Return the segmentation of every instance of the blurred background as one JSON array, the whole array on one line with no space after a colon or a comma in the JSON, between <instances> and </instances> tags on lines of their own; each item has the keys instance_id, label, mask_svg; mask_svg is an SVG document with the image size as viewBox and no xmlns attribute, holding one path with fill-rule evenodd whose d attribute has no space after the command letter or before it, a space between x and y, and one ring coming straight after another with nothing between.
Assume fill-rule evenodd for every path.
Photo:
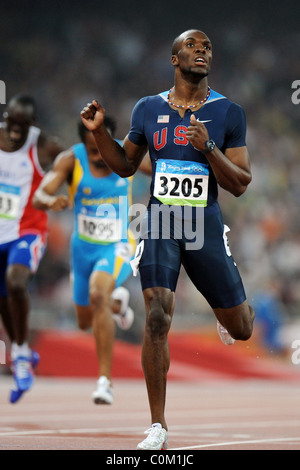
<instances>
[{"instance_id":1,"label":"blurred background","mask_svg":"<svg viewBox=\"0 0 300 470\"><path fill-rule=\"evenodd\" d=\"M230 228L229 239L232 252L242 275L249 300L257 310L256 338L268 353L285 354L294 339L300 338L300 185L300 106L292 103L292 82L300 79L300 7L297 1L274 2L268 1L223 1L211 0L206 2L169 0L165 1L70 1L0 0L0 79L5 82L7 99L20 92L31 94L37 101L39 126L51 134L57 135L67 148L78 141L77 125L82 107L93 98L97 98L118 122L117 137L121 139L128 133L132 108L139 98L170 89L173 84L173 69L170 62L172 40L186 29L195 28L203 30L211 39L214 49L213 63L209 81L212 88L242 105L246 112L248 124L247 141L252 163L253 181L244 195L237 199L221 190L220 200L225 222ZM66 211L60 215L49 214L50 235L47 251L31 287L32 305L31 323L33 330L55 330L68 331L77 330L69 282L69 239L72 229L72 213ZM176 305L173 328L180 331L199 328L205 331L215 327L215 319L206 302L191 284L182 270L176 295ZM143 333L144 309L139 279L131 278L127 284L132 294L131 303L136 313L134 327L128 332L117 332L118 338L140 345ZM138 173L134 183L134 202L147 203L150 179ZM4 105L0 105L0 112L4 112Z\"/></svg>"}]
</instances>

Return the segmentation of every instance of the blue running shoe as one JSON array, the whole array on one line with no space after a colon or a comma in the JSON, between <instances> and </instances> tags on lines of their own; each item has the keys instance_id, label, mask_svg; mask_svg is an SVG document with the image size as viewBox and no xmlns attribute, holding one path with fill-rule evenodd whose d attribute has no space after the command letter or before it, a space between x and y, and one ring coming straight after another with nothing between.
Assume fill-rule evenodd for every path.
<instances>
[{"instance_id":1,"label":"blue running shoe","mask_svg":"<svg viewBox=\"0 0 300 470\"><path fill-rule=\"evenodd\" d=\"M30 389L32 385L34 380L31 361L31 358L23 356L18 356L14 363L13 370L14 368L14 378L18 389L24 392Z\"/></svg>"},{"instance_id":2,"label":"blue running shoe","mask_svg":"<svg viewBox=\"0 0 300 470\"><path fill-rule=\"evenodd\" d=\"M32 353L31 364L33 369L35 369L38 365L40 360L40 356L38 352L32 350L31 353Z\"/></svg>"},{"instance_id":3,"label":"blue running shoe","mask_svg":"<svg viewBox=\"0 0 300 470\"><path fill-rule=\"evenodd\" d=\"M21 379L17 380L16 367L16 362L19 360L23 360L27 361L27 367L24 368L29 370L31 369L35 369L39 363L40 359L40 355L35 351L32 351L31 359L29 362L28 358L19 358L15 361L14 362L14 370L15 388L11 389L10 397L9 401L13 404L17 402L22 396L25 391L29 390L33 383L33 375L31 370L29 376L31 376L30 380L27 380L26 384L29 388L24 389L24 379L22 379L23 386L21 389L20 384L20 380ZM19 365L19 371L22 373L20 363ZM28 367L28 362L30 364Z\"/></svg>"},{"instance_id":4,"label":"blue running shoe","mask_svg":"<svg viewBox=\"0 0 300 470\"><path fill-rule=\"evenodd\" d=\"M14 404L15 403L20 399L24 392L20 390L16 389L18 388L12 388L10 392L10 397L9 399L10 403Z\"/></svg>"}]
</instances>

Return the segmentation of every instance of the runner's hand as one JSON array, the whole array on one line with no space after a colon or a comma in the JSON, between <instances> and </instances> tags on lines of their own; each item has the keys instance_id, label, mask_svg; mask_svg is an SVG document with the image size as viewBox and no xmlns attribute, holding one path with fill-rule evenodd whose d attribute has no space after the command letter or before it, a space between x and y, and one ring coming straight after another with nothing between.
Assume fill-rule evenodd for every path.
<instances>
[{"instance_id":1,"label":"runner's hand","mask_svg":"<svg viewBox=\"0 0 300 470\"><path fill-rule=\"evenodd\" d=\"M95 100L93 100L92 103L88 103L87 106L85 106L81 112L81 117L82 121L87 128L91 131L93 131L101 127L104 121L105 111L105 109Z\"/></svg>"},{"instance_id":2,"label":"runner's hand","mask_svg":"<svg viewBox=\"0 0 300 470\"><path fill-rule=\"evenodd\" d=\"M187 129L186 136L190 143L197 149L201 151L205 150L205 142L209 139L209 135L207 129L204 124L204 123L201 122L196 120L195 116L192 113L190 121L190 125Z\"/></svg>"},{"instance_id":3,"label":"runner's hand","mask_svg":"<svg viewBox=\"0 0 300 470\"><path fill-rule=\"evenodd\" d=\"M49 200L49 205L48 203L49 208L55 212L59 212L67 208L71 209L72 208L72 204L70 200L67 196L63 195L53 196L53 201L51 203ZM51 197L52 199L52 196L50 196Z\"/></svg>"}]
</instances>

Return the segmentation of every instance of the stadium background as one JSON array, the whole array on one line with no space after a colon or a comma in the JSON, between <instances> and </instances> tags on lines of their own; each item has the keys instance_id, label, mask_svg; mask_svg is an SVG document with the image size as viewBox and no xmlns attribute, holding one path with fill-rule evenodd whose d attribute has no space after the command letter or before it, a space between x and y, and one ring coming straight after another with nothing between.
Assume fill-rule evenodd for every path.
<instances>
[{"instance_id":1,"label":"stadium background","mask_svg":"<svg viewBox=\"0 0 300 470\"><path fill-rule=\"evenodd\" d=\"M237 1L184 2L175 0L142 2L138 1L66 1L2 0L0 20L0 79L6 83L7 100L17 92L29 93L36 99L38 107L38 123L45 131L57 135L67 147L77 142L77 125L81 108L95 96L118 121L117 137L121 139L129 129L131 110L140 97L169 89L173 83L173 71L170 61L170 50L173 38L186 29L197 28L206 32L214 44L213 65L209 80L212 87L243 106L247 114L248 126L247 141L252 161L253 181L244 195L238 199L220 190L220 200L225 222L231 229L229 241L243 278L250 302L257 306L257 340L267 353L286 353L295 339L300 339L300 231L299 204L300 105L292 104L292 82L300 78L299 46L300 42L298 1L287 1L282 3ZM59 215L50 214L50 232L48 248L37 275L31 286L32 309L31 324L33 331L77 331L69 284L69 238L72 228L72 214L67 211ZM173 328L177 331L201 330L209 332L215 321L207 304L191 285L182 271L176 296L176 305ZM144 309L139 279L131 279L127 284L132 293L132 305L136 312L134 328L128 332L116 332L121 341L140 345L143 333ZM134 202L148 202L149 178L138 174L134 184Z\"/></svg>"}]
</instances>

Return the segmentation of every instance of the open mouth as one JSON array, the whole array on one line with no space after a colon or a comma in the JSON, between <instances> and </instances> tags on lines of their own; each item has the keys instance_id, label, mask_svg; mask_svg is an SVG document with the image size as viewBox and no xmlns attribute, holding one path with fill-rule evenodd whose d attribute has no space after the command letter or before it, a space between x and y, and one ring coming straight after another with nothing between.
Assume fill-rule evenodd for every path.
<instances>
[{"instance_id":1,"label":"open mouth","mask_svg":"<svg viewBox=\"0 0 300 470\"><path fill-rule=\"evenodd\" d=\"M18 141L22 140L23 135L21 131L14 130L10 130L9 133L9 137L12 142L20 142Z\"/></svg>"},{"instance_id":2,"label":"open mouth","mask_svg":"<svg viewBox=\"0 0 300 470\"><path fill-rule=\"evenodd\" d=\"M206 65L207 64L206 60L202 57L196 57L195 59L195 63L202 65Z\"/></svg>"},{"instance_id":3,"label":"open mouth","mask_svg":"<svg viewBox=\"0 0 300 470\"><path fill-rule=\"evenodd\" d=\"M105 162L103 161L105 160L99 159L93 162L93 163L95 167L99 169L106 168L107 168L107 166Z\"/></svg>"}]
</instances>

